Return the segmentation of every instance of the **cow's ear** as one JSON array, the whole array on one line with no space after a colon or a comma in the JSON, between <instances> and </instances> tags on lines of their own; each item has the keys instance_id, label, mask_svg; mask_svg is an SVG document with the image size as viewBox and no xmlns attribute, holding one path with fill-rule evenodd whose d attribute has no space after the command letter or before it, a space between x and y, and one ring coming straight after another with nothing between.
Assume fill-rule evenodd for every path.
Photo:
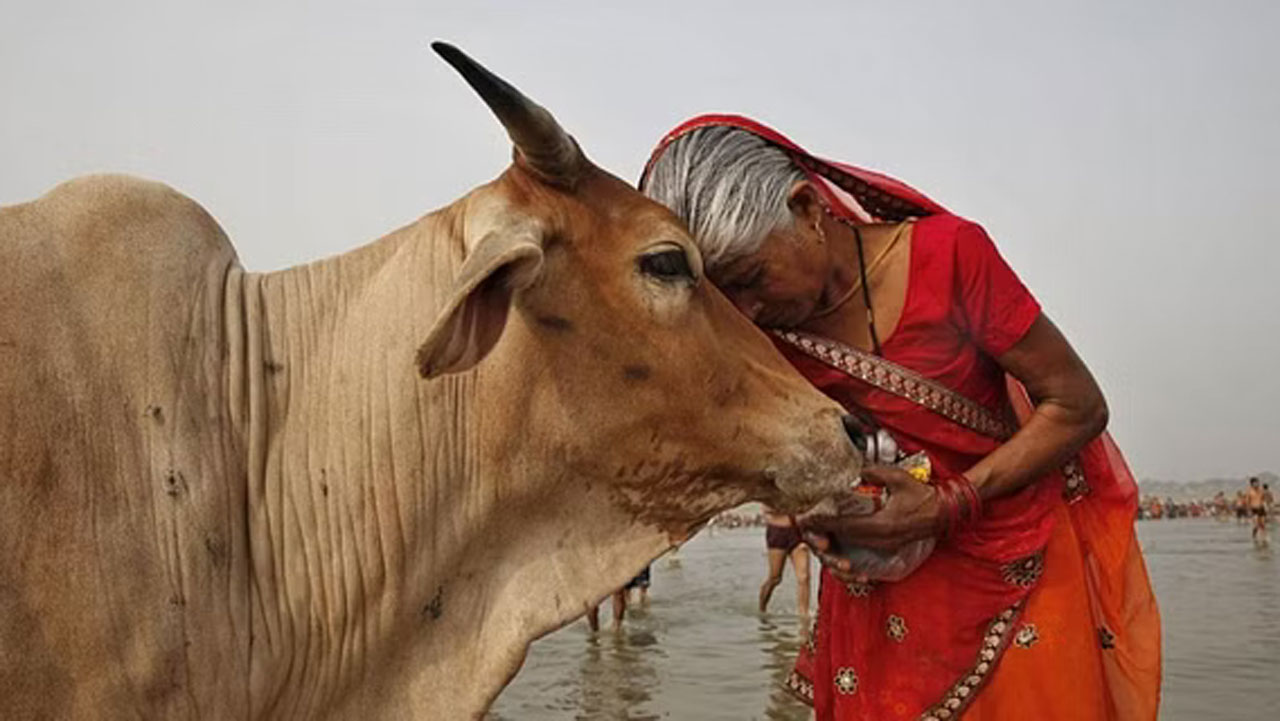
<instances>
[{"instance_id":1,"label":"cow's ear","mask_svg":"<svg viewBox=\"0 0 1280 721\"><path fill-rule=\"evenodd\" d=\"M506 228L488 233L477 244L464 262L440 314L417 353L417 361L421 375L426 378L468 370L485 357L501 337L514 292L533 283L541 269L543 254L539 239L532 231Z\"/></svg>"}]
</instances>

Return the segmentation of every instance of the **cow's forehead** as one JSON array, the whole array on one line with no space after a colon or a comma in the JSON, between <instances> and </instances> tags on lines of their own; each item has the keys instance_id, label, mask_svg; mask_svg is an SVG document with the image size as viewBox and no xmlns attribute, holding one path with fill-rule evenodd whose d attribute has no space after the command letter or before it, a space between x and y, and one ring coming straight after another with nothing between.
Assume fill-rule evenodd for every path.
<instances>
[{"instance_id":1,"label":"cow's forehead","mask_svg":"<svg viewBox=\"0 0 1280 721\"><path fill-rule=\"evenodd\" d=\"M514 209L540 218L563 238L590 237L595 245L608 244L620 248L662 240L685 244L692 243L683 223L665 207L647 198L632 186L605 171L594 168L571 190L548 187L516 164L503 176L499 184L504 191L501 195L508 211Z\"/></svg>"},{"instance_id":2,"label":"cow's forehead","mask_svg":"<svg viewBox=\"0 0 1280 721\"><path fill-rule=\"evenodd\" d=\"M668 240L682 242L690 238L685 225L666 207L646 197L629 184L604 171L600 171L583 189L582 202L599 210L614 228L626 237L652 238L663 237Z\"/></svg>"}]
</instances>

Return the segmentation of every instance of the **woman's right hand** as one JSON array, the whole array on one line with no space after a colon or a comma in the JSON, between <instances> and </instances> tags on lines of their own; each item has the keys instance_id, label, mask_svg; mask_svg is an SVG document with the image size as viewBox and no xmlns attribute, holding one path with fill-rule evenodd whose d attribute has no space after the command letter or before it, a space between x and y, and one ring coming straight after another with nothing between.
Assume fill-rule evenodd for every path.
<instances>
[{"instance_id":1,"label":"woman's right hand","mask_svg":"<svg viewBox=\"0 0 1280 721\"><path fill-rule=\"evenodd\" d=\"M835 504L823 504L816 509L797 517L798 524L806 530L825 533L855 545L885 551L892 551L909 543L937 536L942 526L942 505L936 488L919 481L908 472L895 466L868 466L862 470L863 482L884 487L884 506L872 514L857 511L865 505L865 497L858 490L851 490L833 499Z\"/></svg>"},{"instance_id":2,"label":"woman's right hand","mask_svg":"<svg viewBox=\"0 0 1280 721\"><path fill-rule=\"evenodd\" d=\"M829 570L831 574L843 583L865 583L870 579L864 574L854 572L850 561L834 552L834 544L830 536L825 533L809 531L802 531L802 538L819 560L822 565Z\"/></svg>"},{"instance_id":3,"label":"woman's right hand","mask_svg":"<svg viewBox=\"0 0 1280 721\"><path fill-rule=\"evenodd\" d=\"M871 574L890 579L905 577L930 553L941 522L941 503L936 489L919 481L901 468L893 466L870 466L863 470L863 481L885 488L883 507L869 515L865 509L866 496L862 491L852 490L797 518L796 522L806 542L825 567L841 582L867 582ZM848 544L858 550L852 553L840 544ZM856 564L850 555L863 560Z\"/></svg>"}]
</instances>

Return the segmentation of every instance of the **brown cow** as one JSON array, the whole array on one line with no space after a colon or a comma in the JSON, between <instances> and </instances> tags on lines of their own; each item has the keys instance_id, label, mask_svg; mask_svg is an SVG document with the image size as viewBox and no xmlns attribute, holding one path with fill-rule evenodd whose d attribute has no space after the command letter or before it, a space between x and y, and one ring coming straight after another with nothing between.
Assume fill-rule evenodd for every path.
<instances>
[{"instance_id":1,"label":"brown cow","mask_svg":"<svg viewBox=\"0 0 1280 721\"><path fill-rule=\"evenodd\" d=\"M74 179L33 202L0 210L0 561L0 717L16 718L478 718L519 666L530 641L568 622L717 511L752 498L793 511L856 479L861 463L844 435L839 409L806 384L748 321L702 278L700 259L685 230L669 213L590 163L547 113L450 46L437 46L502 119L516 145L515 162L500 178L436 212L346 255L275 273L245 273L219 226L196 203L162 185L112 175Z\"/></svg>"}]
</instances>

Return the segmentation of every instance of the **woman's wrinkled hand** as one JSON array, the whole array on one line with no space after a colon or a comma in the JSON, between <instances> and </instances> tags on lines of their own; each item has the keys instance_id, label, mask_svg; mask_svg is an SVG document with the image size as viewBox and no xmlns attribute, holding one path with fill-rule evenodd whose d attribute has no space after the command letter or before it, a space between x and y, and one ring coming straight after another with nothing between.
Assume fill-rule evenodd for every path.
<instances>
[{"instance_id":1,"label":"woman's wrinkled hand","mask_svg":"<svg viewBox=\"0 0 1280 721\"><path fill-rule=\"evenodd\" d=\"M828 569L833 576L843 583L866 583L869 579L866 575L855 572L849 560L838 555L833 550L833 544L829 536L824 533L817 533L803 530L802 536L811 550L818 558L821 564Z\"/></svg>"},{"instance_id":2,"label":"woman's wrinkled hand","mask_svg":"<svg viewBox=\"0 0 1280 721\"><path fill-rule=\"evenodd\" d=\"M848 561L836 555L836 543L831 539L860 546L890 551L911 542L936 536L941 524L941 506L937 492L932 486L918 481L904 470L893 466L872 466L862 469L863 482L885 487L887 499L883 508L872 514L855 515L845 510L854 507L856 502L852 497L836 499L834 513L830 508L796 517L805 534L806 540L825 565L838 575L851 573L851 567ZM848 580L859 580L851 574Z\"/></svg>"}]
</instances>

